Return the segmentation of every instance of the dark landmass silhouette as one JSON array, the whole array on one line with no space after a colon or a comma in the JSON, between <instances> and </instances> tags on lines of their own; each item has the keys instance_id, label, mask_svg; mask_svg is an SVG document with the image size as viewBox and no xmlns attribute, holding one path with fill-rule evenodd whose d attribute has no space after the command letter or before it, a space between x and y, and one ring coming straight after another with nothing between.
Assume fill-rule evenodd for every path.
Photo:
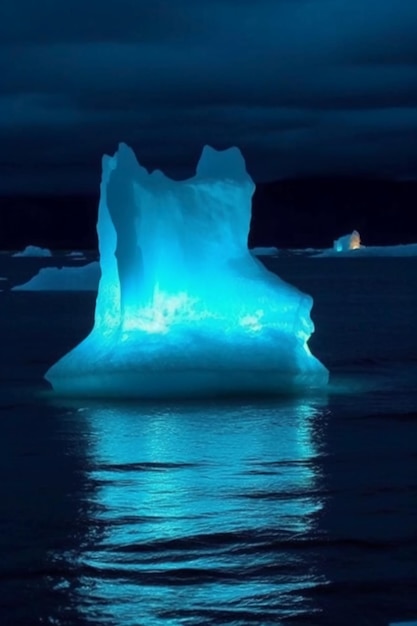
<instances>
[{"instance_id":1,"label":"dark landmass silhouette","mask_svg":"<svg viewBox=\"0 0 417 626\"><path fill-rule=\"evenodd\" d=\"M275 246L279 248L320 248L331 247L334 239L358 229L364 245L391 245L417 242L417 180L402 181L370 179L322 177L290 179L258 184L253 198L251 227L248 240L249 246ZM22 249L28 244L55 249L97 249L96 227L99 195L31 196L0 196L0 250Z\"/></svg>"}]
</instances>

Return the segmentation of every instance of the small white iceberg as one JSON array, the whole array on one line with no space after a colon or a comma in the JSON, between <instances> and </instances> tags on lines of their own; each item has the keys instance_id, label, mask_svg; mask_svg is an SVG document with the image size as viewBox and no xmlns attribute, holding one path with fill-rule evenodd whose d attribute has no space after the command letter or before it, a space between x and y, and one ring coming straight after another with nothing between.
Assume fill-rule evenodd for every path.
<instances>
[{"instance_id":1,"label":"small white iceberg","mask_svg":"<svg viewBox=\"0 0 417 626\"><path fill-rule=\"evenodd\" d=\"M313 258L326 257L339 257L337 256L349 257L417 257L417 243L411 244L404 244L381 246L361 246L360 248L353 250L345 250L337 253L334 249L326 249L318 254L313 255Z\"/></svg>"},{"instance_id":2,"label":"small white iceberg","mask_svg":"<svg viewBox=\"0 0 417 626\"><path fill-rule=\"evenodd\" d=\"M256 247L249 250L252 255L259 256L278 256L279 252L278 248L274 247Z\"/></svg>"},{"instance_id":3,"label":"small white iceberg","mask_svg":"<svg viewBox=\"0 0 417 626\"><path fill-rule=\"evenodd\" d=\"M82 260L86 258L84 253L80 251L74 251L67 253L66 256L77 260Z\"/></svg>"},{"instance_id":4,"label":"small white iceberg","mask_svg":"<svg viewBox=\"0 0 417 626\"><path fill-rule=\"evenodd\" d=\"M358 231L354 230L351 234L345 235L334 241L333 246L333 250L338 253L347 251L356 250L362 248L360 235Z\"/></svg>"},{"instance_id":5,"label":"small white iceberg","mask_svg":"<svg viewBox=\"0 0 417 626\"><path fill-rule=\"evenodd\" d=\"M16 253L11 256L16 257L50 257L53 255L49 249L36 246L28 245L24 250Z\"/></svg>"}]
</instances>

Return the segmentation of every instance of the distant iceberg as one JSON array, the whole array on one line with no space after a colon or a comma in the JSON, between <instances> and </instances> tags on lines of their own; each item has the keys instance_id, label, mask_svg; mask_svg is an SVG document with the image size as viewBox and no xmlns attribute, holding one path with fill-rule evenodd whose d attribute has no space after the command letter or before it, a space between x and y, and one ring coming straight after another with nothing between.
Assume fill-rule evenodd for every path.
<instances>
[{"instance_id":1,"label":"distant iceberg","mask_svg":"<svg viewBox=\"0 0 417 626\"><path fill-rule=\"evenodd\" d=\"M244 160L237 147L220 152L205 146L193 178L180 182L170 180L159 171L150 174L139 165L132 150L123 143L113 157L104 155L97 231L99 239L101 275L96 305L94 328L88 337L49 369L45 376L57 393L82 396L123 396L144 399L185 398L239 394L286 394L324 387L328 381L328 370L309 352L308 341L314 328L310 316L312 299L266 270L262 263L247 250L247 239L251 217L251 199L255 185L246 171Z\"/></svg>"},{"instance_id":2,"label":"distant iceberg","mask_svg":"<svg viewBox=\"0 0 417 626\"><path fill-rule=\"evenodd\" d=\"M31 245L28 245L23 251L15 253L11 256L16 257L52 257L52 252L48 249L39 247Z\"/></svg>"},{"instance_id":3,"label":"distant iceberg","mask_svg":"<svg viewBox=\"0 0 417 626\"><path fill-rule=\"evenodd\" d=\"M354 230L351 234L345 235L334 241L333 246L333 250L338 253L348 251L357 250L361 248L361 239L358 231Z\"/></svg>"},{"instance_id":4,"label":"distant iceberg","mask_svg":"<svg viewBox=\"0 0 417 626\"><path fill-rule=\"evenodd\" d=\"M314 258L325 257L337 257L341 256L353 258L362 257L412 257L417 256L417 243L412 244L403 244L384 246L364 246L354 251L348 250L337 252L333 249L326 249L317 254L313 255Z\"/></svg>"},{"instance_id":5,"label":"distant iceberg","mask_svg":"<svg viewBox=\"0 0 417 626\"><path fill-rule=\"evenodd\" d=\"M93 262L89 264L81 267L65 267L59 268L53 267L43 268L31 279L27 283L13 287L13 290L20 291L97 291L100 275L100 267L98 262Z\"/></svg>"},{"instance_id":6,"label":"distant iceberg","mask_svg":"<svg viewBox=\"0 0 417 626\"><path fill-rule=\"evenodd\" d=\"M250 251L253 255L258 256L278 256L279 252L278 248L274 247L256 247L251 249L250 250Z\"/></svg>"},{"instance_id":7,"label":"distant iceberg","mask_svg":"<svg viewBox=\"0 0 417 626\"><path fill-rule=\"evenodd\" d=\"M68 253L67 252L66 256L72 258L76 260L83 260L86 258L84 253L80 251L72 251Z\"/></svg>"}]
</instances>

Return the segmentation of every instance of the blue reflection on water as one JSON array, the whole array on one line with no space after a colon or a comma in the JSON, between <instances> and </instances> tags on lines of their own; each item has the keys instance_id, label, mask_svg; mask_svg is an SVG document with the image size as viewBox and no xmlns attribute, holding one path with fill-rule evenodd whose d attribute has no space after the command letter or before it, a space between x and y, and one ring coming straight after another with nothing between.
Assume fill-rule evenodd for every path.
<instances>
[{"instance_id":1,"label":"blue reflection on water","mask_svg":"<svg viewBox=\"0 0 417 626\"><path fill-rule=\"evenodd\" d=\"M303 549L314 535L317 512L321 511L320 477L316 462L320 451L319 426L325 413L323 405L303 400L285 404L184 406L135 408L129 405L89 405L78 411L78 419L85 420L88 433L88 467L86 479L91 488L88 496L89 534L81 551L74 559L80 574L74 599L83 618L94 624L178 624L245 623L276 624L281 617L313 613L315 608L304 592L325 579L316 569L309 550Z\"/></svg>"}]
</instances>

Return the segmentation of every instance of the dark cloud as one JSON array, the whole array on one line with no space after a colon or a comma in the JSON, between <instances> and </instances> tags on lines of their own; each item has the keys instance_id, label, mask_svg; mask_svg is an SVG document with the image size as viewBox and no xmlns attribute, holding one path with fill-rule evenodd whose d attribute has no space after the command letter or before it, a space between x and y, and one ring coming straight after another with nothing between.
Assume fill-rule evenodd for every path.
<instances>
[{"instance_id":1,"label":"dark cloud","mask_svg":"<svg viewBox=\"0 0 417 626\"><path fill-rule=\"evenodd\" d=\"M113 151L120 140L131 143L146 166L162 168L177 176L190 174L205 142L220 147L236 144L244 151L252 175L257 179L315 173L369 173L386 176L417 176L417 3L413 0L240 0L129 0L56 3L49 0L3 0L0 6L0 161L4 174L0 187L44 187L61 185L69 188L94 185L103 151Z\"/></svg>"},{"instance_id":2,"label":"dark cloud","mask_svg":"<svg viewBox=\"0 0 417 626\"><path fill-rule=\"evenodd\" d=\"M28 0L3 0L0 10L0 40L5 43L31 44L111 42L116 43L176 40L191 32L196 36L198 27L190 13L194 3L187 0L178 0L174 2L167 0L138 1L132 0L88 0L71 0L71 2L56 2L56 0L42 0L35 2Z\"/></svg>"}]
</instances>

